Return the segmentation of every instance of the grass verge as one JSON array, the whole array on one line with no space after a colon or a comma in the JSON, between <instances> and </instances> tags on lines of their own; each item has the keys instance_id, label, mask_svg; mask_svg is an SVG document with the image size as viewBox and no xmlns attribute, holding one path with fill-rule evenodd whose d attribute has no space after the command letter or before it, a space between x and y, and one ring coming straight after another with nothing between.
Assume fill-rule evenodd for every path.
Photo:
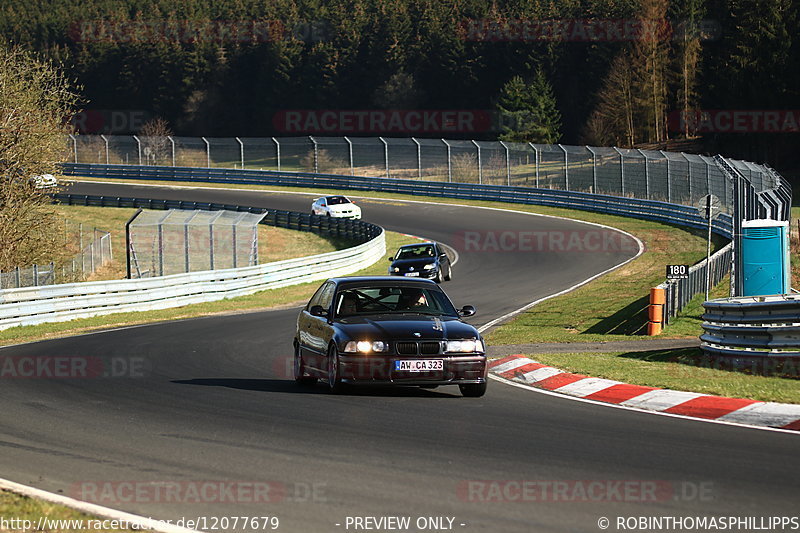
<instances>
[{"instance_id":1,"label":"grass verge","mask_svg":"<svg viewBox=\"0 0 800 533\"><path fill-rule=\"evenodd\" d=\"M262 291L251 295L205 303L154 311L118 313L63 322L56 322L30 326L21 326L0 331L0 346L12 344L74 335L104 329L217 314L249 311L295 305L306 302L322 282L313 282L282 288ZM401 245L417 241L412 238L397 233L386 232L386 250L393 250ZM387 263L382 259L372 265L358 272L354 275L381 275L386 274Z\"/></svg>"},{"instance_id":2,"label":"grass verge","mask_svg":"<svg viewBox=\"0 0 800 533\"><path fill-rule=\"evenodd\" d=\"M566 371L640 385L731 397L745 398L763 401L790 403L800 403L800 382L797 378L797 372L786 370L788 377L756 375L739 371L726 370L719 364L706 359L698 349L686 349L642 351L643 352L534 354L527 356L544 364L553 366Z\"/></svg>"},{"instance_id":3,"label":"grass verge","mask_svg":"<svg viewBox=\"0 0 800 533\"><path fill-rule=\"evenodd\" d=\"M19 520L20 527L15 527L11 529L0 528L0 533L26 531L36 531L40 518L45 517L50 521L49 527L43 527L41 531L46 531L50 533L69 533L82 530L92 530L108 532L137 531L132 529L105 528L101 527L102 519L74 510L68 507L21 495L5 490L0 490L0 515L6 520ZM23 526L26 520L30 522L31 527L27 528ZM113 524L106 522L108 526L122 524ZM71 521L72 523L66 523L62 521ZM54 521L62 522L54 524Z\"/></svg>"}]
</instances>

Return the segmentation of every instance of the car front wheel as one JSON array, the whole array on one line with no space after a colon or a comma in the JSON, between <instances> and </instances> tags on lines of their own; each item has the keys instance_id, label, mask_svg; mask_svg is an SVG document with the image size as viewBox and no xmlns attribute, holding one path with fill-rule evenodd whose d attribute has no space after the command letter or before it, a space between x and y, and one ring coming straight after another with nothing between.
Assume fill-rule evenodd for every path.
<instances>
[{"instance_id":1,"label":"car front wheel","mask_svg":"<svg viewBox=\"0 0 800 533\"><path fill-rule=\"evenodd\" d=\"M336 394L342 392L344 385L341 381L338 352L335 346L331 345L328 352L328 385L330 392Z\"/></svg>"},{"instance_id":2,"label":"car front wheel","mask_svg":"<svg viewBox=\"0 0 800 533\"><path fill-rule=\"evenodd\" d=\"M463 396L468 397L480 397L484 395L487 389L487 384L486 382L478 384L460 384L459 387L461 392Z\"/></svg>"}]
</instances>

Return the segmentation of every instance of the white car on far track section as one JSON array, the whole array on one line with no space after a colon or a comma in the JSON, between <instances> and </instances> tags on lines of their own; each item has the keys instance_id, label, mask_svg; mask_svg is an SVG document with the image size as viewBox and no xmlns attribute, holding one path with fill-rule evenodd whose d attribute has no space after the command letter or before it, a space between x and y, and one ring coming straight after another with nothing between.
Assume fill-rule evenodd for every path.
<instances>
[{"instance_id":1,"label":"white car on far track section","mask_svg":"<svg viewBox=\"0 0 800 533\"><path fill-rule=\"evenodd\" d=\"M316 199L312 204L311 214L341 218L361 219L361 209L345 196L337 195L332 196L327 196Z\"/></svg>"}]
</instances>

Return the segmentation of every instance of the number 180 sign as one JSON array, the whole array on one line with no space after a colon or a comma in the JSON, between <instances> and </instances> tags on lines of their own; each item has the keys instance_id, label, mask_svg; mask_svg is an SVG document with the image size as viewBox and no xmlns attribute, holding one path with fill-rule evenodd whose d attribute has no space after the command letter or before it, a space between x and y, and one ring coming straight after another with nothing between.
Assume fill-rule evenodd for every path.
<instances>
[{"instance_id":1,"label":"number 180 sign","mask_svg":"<svg viewBox=\"0 0 800 533\"><path fill-rule=\"evenodd\" d=\"M684 279L688 278L689 274L689 265L667 265L666 270L666 279Z\"/></svg>"}]
</instances>

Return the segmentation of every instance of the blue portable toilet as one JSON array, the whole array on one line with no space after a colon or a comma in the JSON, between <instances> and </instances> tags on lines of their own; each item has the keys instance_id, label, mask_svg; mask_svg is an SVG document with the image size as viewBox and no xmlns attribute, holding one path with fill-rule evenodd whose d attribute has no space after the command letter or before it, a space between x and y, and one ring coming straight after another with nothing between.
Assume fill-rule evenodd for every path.
<instances>
[{"instance_id":1,"label":"blue portable toilet","mask_svg":"<svg viewBox=\"0 0 800 533\"><path fill-rule=\"evenodd\" d=\"M742 222L741 247L742 283L743 296L751 296L785 294L790 292L789 222L763 219Z\"/></svg>"}]
</instances>

